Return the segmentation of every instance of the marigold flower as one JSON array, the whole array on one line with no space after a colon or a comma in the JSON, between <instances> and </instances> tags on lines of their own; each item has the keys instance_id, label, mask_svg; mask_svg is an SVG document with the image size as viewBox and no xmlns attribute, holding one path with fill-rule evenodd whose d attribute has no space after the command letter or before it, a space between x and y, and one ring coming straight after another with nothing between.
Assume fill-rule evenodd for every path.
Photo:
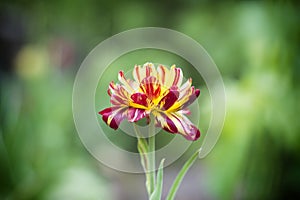
<instances>
[{"instance_id":1,"label":"marigold flower","mask_svg":"<svg viewBox=\"0 0 300 200\"><path fill-rule=\"evenodd\" d=\"M133 75L134 80L126 79L123 71L119 71L118 79L121 84L117 84L112 81L109 85L108 93L110 96L110 100L112 107L106 108L98 113L102 115L102 119L112 128L117 129L122 120L126 119L130 122L135 122L143 118L147 118L149 123L151 112L155 119L155 125L173 134L177 133L182 135L189 140L197 140L200 136L200 132L196 126L185 116L191 112L187 108L199 95L201 90L197 89L192 86L192 78L189 79L182 85L183 77L182 70L174 65L169 69L163 65L159 65L156 69L152 63L145 63L142 67L138 65L134 66Z\"/></svg>"}]
</instances>

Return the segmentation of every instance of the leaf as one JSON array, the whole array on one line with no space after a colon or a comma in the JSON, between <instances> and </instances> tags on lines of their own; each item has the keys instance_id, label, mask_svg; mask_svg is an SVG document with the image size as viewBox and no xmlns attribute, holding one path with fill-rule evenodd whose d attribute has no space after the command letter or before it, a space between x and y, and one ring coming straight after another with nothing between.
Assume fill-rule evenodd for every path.
<instances>
[{"instance_id":1,"label":"leaf","mask_svg":"<svg viewBox=\"0 0 300 200\"><path fill-rule=\"evenodd\" d=\"M164 160L166 159L162 159L157 173L157 177L156 186L153 192L150 197L150 200L160 200L161 198L162 193L163 179L163 168Z\"/></svg>"},{"instance_id":2,"label":"leaf","mask_svg":"<svg viewBox=\"0 0 300 200\"><path fill-rule=\"evenodd\" d=\"M197 151L188 159L182 168L174 181L172 186L166 199L167 200L173 200L180 185L184 177L188 170L197 158L199 153L198 151Z\"/></svg>"}]
</instances>

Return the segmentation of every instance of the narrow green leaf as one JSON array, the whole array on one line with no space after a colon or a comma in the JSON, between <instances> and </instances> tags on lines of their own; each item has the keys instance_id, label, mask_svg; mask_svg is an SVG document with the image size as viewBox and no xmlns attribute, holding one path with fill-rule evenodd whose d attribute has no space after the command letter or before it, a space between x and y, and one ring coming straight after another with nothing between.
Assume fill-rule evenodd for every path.
<instances>
[{"instance_id":1,"label":"narrow green leaf","mask_svg":"<svg viewBox=\"0 0 300 200\"><path fill-rule=\"evenodd\" d=\"M172 186L166 199L167 200L173 200L180 185L184 177L188 170L192 165L194 162L198 157L199 152L198 151L194 153L186 162L179 173L174 181Z\"/></svg>"},{"instance_id":2,"label":"narrow green leaf","mask_svg":"<svg viewBox=\"0 0 300 200\"><path fill-rule=\"evenodd\" d=\"M156 186L153 192L150 197L150 200L160 200L161 198L162 193L163 179L163 168L164 160L166 159L162 159L160 163L160 164L157 174Z\"/></svg>"}]
</instances>

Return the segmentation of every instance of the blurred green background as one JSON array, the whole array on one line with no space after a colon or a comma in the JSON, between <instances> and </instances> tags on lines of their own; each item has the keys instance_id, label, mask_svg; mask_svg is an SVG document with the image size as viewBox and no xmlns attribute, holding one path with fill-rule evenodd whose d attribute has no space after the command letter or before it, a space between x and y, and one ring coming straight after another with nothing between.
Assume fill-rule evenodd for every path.
<instances>
[{"instance_id":1,"label":"blurred green background","mask_svg":"<svg viewBox=\"0 0 300 200\"><path fill-rule=\"evenodd\" d=\"M300 199L300 126L298 114L300 113L300 24L299 3L295 1L235 2L180 0L166 1L98 1L94 0L26 1L3 0L0 4L0 137L0 199L98 199L117 200L146 199L143 175L121 173L108 168L98 162L89 154L81 143L74 126L72 115L72 87L76 72L84 58L98 43L115 34L128 29L146 26L154 26L170 28L188 35L203 45L218 66L225 82L227 98L227 115L222 134L213 152L206 159L197 161L186 176L176 199L194 200L203 199ZM209 124L210 114L209 95L201 78L193 76L193 71L187 68L188 63L179 57L162 52L145 50L125 56L116 61L98 87L106 89L110 80L117 80L117 71L148 61L159 62L170 65L174 63L183 68L186 77L192 76L196 87L202 90L199 101L201 115L199 125L203 135ZM182 164L194 150L191 146L191 150L171 166L165 169L164 195ZM112 141L119 141L118 145L135 152L135 140L127 139L120 133L107 129ZM161 133L158 145L168 140L169 135ZM96 107L101 109L110 104L102 100ZM105 127L104 123L99 119L101 126Z\"/></svg>"}]
</instances>

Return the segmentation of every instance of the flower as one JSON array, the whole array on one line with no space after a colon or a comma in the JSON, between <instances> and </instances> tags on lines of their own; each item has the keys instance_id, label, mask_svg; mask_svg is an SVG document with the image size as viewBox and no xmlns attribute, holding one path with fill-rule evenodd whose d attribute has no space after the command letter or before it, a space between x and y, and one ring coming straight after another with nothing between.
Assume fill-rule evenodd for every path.
<instances>
[{"instance_id":1,"label":"flower","mask_svg":"<svg viewBox=\"0 0 300 200\"><path fill-rule=\"evenodd\" d=\"M160 127L169 132L174 134L177 133L182 135L189 140L197 140L200 136L200 131L185 115L191 114L187 107L199 96L201 90L197 89L192 86L192 78L189 79L182 85L183 77L182 70L174 65L169 69L163 65L159 65L156 69L152 63L145 63L142 67L138 65L134 66L133 75L134 80L126 79L123 71L119 71L118 78L121 84L110 82L108 92L112 106L99 112L107 125L114 129L117 129L120 123L126 118L129 122L135 122L146 117L149 124L151 112L154 117L156 126Z\"/></svg>"}]
</instances>

